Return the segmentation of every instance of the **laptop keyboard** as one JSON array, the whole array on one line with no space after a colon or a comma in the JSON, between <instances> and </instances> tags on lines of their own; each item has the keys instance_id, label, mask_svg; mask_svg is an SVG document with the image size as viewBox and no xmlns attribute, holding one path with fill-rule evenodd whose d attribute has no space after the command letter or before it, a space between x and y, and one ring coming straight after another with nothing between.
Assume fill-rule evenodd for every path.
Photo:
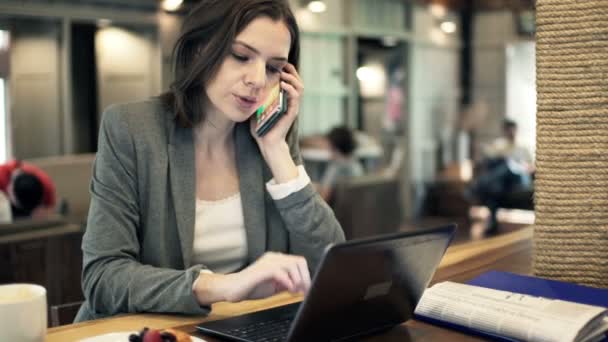
<instances>
[{"instance_id":1,"label":"laptop keyboard","mask_svg":"<svg viewBox=\"0 0 608 342\"><path fill-rule=\"evenodd\" d=\"M284 317L271 320L257 322L249 325L225 331L225 333L245 340L260 342L281 342L286 340L287 336L293 317L285 318Z\"/></svg>"}]
</instances>

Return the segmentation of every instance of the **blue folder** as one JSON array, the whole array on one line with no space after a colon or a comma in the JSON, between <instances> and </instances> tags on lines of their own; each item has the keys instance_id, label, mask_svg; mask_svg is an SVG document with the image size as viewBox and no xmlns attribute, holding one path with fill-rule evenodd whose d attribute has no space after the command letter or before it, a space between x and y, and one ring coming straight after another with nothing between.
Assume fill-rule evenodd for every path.
<instances>
[{"instance_id":1,"label":"blue folder","mask_svg":"<svg viewBox=\"0 0 608 342\"><path fill-rule=\"evenodd\" d=\"M490 271L479 276L468 282L468 284L483 287L535 296L574 302L604 307L608 308L608 289L599 289L575 284L529 276L525 276L506 272ZM416 319L427 322L459 330L469 334L492 338L494 340L515 341L511 339L457 325L427 317L416 315ZM608 336L601 341L608 342Z\"/></svg>"}]
</instances>

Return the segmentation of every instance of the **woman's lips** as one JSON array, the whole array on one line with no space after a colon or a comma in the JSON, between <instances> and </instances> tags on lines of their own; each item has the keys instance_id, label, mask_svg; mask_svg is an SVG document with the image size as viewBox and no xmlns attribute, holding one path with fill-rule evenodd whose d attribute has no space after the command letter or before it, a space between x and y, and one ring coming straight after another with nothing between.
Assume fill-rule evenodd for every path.
<instances>
[{"instance_id":1,"label":"woman's lips","mask_svg":"<svg viewBox=\"0 0 608 342\"><path fill-rule=\"evenodd\" d=\"M256 109L257 99L253 97L234 95L236 99L238 106L242 109L246 111L252 111Z\"/></svg>"}]
</instances>

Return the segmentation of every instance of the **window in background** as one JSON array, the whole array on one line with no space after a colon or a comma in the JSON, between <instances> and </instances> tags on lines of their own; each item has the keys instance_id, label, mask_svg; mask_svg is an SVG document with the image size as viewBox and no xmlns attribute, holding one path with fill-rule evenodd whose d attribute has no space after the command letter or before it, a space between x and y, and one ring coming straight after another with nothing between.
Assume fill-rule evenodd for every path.
<instances>
[{"instance_id":1,"label":"window in background","mask_svg":"<svg viewBox=\"0 0 608 342\"><path fill-rule=\"evenodd\" d=\"M536 77L535 56L535 41L524 41L509 44L506 51L507 59L507 75L506 116L516 121L518 125L518 138L519 142L535 155L536 135L536 92L535 81Z\"/></svg>"},{"instance_id":2,"label":"window in background","mask_svg":"<svg viewBox=\"0 0 608 342\"><path fill-rule=\"evenodd\" d=\"M8 124L8 109L7 92L8 84L7 80L9 73L9 58L8 58L10 42L10 34L8 30L0 29L0 163L5 162L9 157L9 133L7 129Z\"/></svg>"},{"instance_id":3,"label":"window in background","mask_svg":"<svg viewBox=\"0 0 608 342\"><path fill-rule=\"evenodd\" d=\"M345 115L345 99L348 94L348 90L344 80L345 39L340 36L318 33L308 33L304 32L301 37L301 47L300 72L306 88L300 110L300 132L301 136L317 134L323 134L335 126L343 123Z\"/></svg>"},{"instance_id":4,"label":"window in background","mask_svg":"<svg viewBox=\"0 0 608 342\"><path fill-rule=\"evenodd\" d=\"M0 78L0 163L4 163L8 158L8 133L6 128L7 118L7 111L6 94L6 90L5 85L6 83L4 78Z\"/></svg>"}]
</instances>

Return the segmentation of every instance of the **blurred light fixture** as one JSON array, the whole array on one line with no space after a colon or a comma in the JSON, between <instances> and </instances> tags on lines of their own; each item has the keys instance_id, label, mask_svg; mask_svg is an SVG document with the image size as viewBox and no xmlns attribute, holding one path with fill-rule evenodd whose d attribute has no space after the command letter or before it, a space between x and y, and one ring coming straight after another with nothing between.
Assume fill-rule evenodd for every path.
<instances>
[{"instance_id":1,"label":"blurred light fixture","mask_svg":"<svg viewBox=\"0 0 608 342\"><path fill-rule=\"evenodd\" d=\"M385 95L387 84L387 79L386 72L382 64L374 62L359 67L356 71L356 76L359 82L359 88L361 96L365 98L380 97Z\"/></svg>"},{"instance_id":2,"label":"blurred light fixture","mask_svg":"<svg viewBox=\"0 0 608 342\"><path fill-rule=\"evenodd\" d=\"M104 19L99 19L97 22L97 26L101 28L109 27L111 24L112 23L110 19L108 19L102 18Z\"/></svg>"},{"instance_id":3,"label":"blurred light fixture","mask_svg":"<svg viewBox=\"0 0 608 342\"><path fill-rule=\"evenodd\" d=\"M442 18L446 16L447 14L447 8L443 5L438 3L434 3L429 6L430 13L436 18Z\"/></svg>"},{"instance_id":4,"label":"blurred light fixture","mask_svg":"<svg viewBox=\"0 0 608 342\"><path fill-rule=\"evenodd\" d=\"M179 9L183 2L183 0L163 0L162 3L162 8L166 11L175 11Z\"/></svg>"},{"instance_id":5,"label":"blurred light fixture","mask_svg":"<svg viewBox=\"0 0 608 342\"><path fill-rule=\"evenodd\" d=\"M308 10L314 13L320 13L325 12L327 8L326 4L322 1L310 1L307 6Z\"/></svg>"},{"instance_id":6,"label":"blurred light fixture","mask_svg":"<svg viewBox=\"0 0 608 342\"><path fill-rule=\"evenodd\" d=\"M450 34L456 32L457 28L456 24L454 22L450 21L445 21L440 24L440 29L445 33Z\"/></svg>"},{"instance_id":7,"label":"blurred light fixture","mask_svg":"<svg viewBox=\"0 0 608 342\"><path fill-rule=\"evenodd\" d=\"M359 81L366 81L374 78L375 77L375 73L373 69L371 67L367 66L360 66L356 71L356 76Z\"/></svg>"}]
</instances>

